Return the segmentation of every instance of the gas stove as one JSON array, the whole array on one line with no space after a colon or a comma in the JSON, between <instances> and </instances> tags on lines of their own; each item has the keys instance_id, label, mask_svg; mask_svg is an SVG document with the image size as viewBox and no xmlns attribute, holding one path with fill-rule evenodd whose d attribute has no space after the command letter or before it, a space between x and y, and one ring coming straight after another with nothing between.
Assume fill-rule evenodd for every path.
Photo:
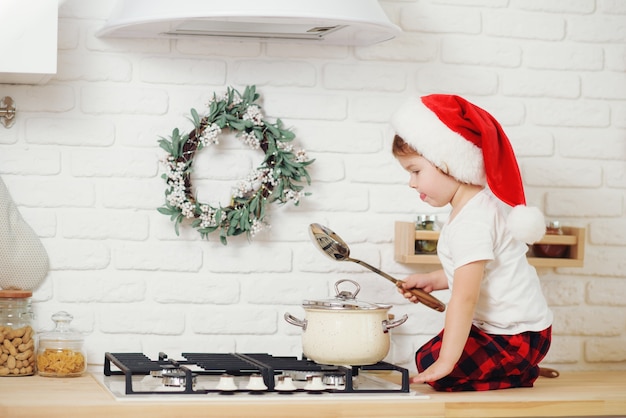
<instances>
[{"instance_id":1,"label":"gas stove","mask_svg":"<svg viewBox=\"0 0 626 418\"><path fill-rule=\"evenodd\" d=\"M162 352L155 358L151 358L142 353L114 353L106 352L103 375L96 377L105 388L118 400L160 399L216 399L225 400L253 395L255 400L280 398L285 400L313 396L334 397L343 396L354 397L360 394L384 396L406 396L428 398L410 390L408 369L384 362L363 366L336 366L319 364L305 358L275 356L263 353L183 353L175 359Z\"/></svg>"}]
</instances>

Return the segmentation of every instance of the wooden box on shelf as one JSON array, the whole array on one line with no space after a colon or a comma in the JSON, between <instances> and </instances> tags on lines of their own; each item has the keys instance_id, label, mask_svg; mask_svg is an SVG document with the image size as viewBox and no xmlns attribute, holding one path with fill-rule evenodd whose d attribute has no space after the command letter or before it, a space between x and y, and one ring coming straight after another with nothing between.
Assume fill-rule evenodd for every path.
<instances>
[{"instance_id":1,"label":"wooden box on shelf","mask_svg":"<svg viewBox=\"0 0 626 418\"><path fill-rule=\"evenodd\" d=\"M585 228L567 227L562 227L564 235L546 235L536 244L569 245L569 253L567 258L554 258L536 257L532 255L532 251L529 251L528 262L537 267L582 267L584 258ZM437 240L439 236L439 231L415 230L415 225L411 222L396 221L395 226L394 249L394 258L397 262L409 264L439 264L439 260L436 254L415 254L415 240Z\"/></svg>"}]
</instances>

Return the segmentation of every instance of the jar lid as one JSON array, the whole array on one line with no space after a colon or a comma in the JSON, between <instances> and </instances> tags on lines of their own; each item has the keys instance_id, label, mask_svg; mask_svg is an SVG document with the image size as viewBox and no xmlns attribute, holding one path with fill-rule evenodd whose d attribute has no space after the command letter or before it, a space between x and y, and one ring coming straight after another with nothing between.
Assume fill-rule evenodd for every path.
<instances>
[{"instance_id":1,"label":"jar lid","mask_svg":"<svg viewBox=\"0 0 626 418\"><path fill-rule=\"evenodd\" d=\"M332 299L322 300L307 300L303 301L303 307L306 308L324 309L333 310L365 310L386 309L390 309L392 305L383 304L360 301L355 298L360 290L359 284L354 281L346 279L335 282L336 297ZM347 291L339 291L338 285L344 282L349 282L355 285L356 289L354 293Z\"/></svg>"},{"instance_id":2,"label":"jar lid","mask_svg":"<svg viewBox=\"0 0 626 418\"><path fill-rule=\"evenodd\" d=\"M4 289L0 290L0 298L28 298L32 297L32 293L31 291L23 290Z\"/></svg>"},{"instance_id":3,"label":"jar lid","mask_svg":"<svg viewBox=\"0 0 626 418\"><path fill-rule=\"evenodd\" d=\"M54 330L40 334L39 341L64 341L70 342L72 341L77 342L83 340L83 336L69 327L70 323L73 319L73 316L67 312L63 311L59 311L51 316L51 318L55 324Z\"/></svg>"}]
</instances>

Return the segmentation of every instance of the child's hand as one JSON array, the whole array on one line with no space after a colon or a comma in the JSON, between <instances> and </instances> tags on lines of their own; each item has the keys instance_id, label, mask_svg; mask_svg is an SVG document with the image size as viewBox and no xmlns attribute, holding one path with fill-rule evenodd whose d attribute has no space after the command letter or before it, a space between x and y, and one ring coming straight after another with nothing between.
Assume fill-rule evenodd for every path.
<instances>
[{"instance_id":1,"label":"child's hand","mask_svg":"<svg viewBox=\"0 0 626 418\"><path fill-rule=\"evenodd\" d=\"M442 378L450 374L452 370L454 365L447 365L440 361L436 361L433 364L421 373L414 377L410 378L410 383L420 383L433 382Z\"/></svg>"},{"instance_id":2,"label":"child's hand","mask_svg":"<svg viewBox=\"0 0 626 418\"><path fill-rule=\"evenodd\" d=\"M402 287L398 287L398 291L407 299L414 303L419 302L416 296L409 292L405 291L416 288L421 289L426 292L429 293L433 291L434 287L431 276L427 274L418 274L420 273L411 275L404 279L404 284L403 282Z\"/></svg>"}]
</instances>

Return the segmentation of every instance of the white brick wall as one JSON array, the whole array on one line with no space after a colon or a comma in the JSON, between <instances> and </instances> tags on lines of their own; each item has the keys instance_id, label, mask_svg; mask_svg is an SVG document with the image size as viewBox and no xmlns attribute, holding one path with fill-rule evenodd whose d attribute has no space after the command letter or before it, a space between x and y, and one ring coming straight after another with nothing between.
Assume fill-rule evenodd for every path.
<instances>
[{"instance_id":1,"label":"white brick wall","mask_svg":"<svg viewBox=\"0 0 626 418\"><path fill-rule=\"evenodd\" d=\"M68 0L60 11L58 75L42 86L0 85L0 95L15 98L18 118L12 129L0 128L0 172L23 214L42 239L50 255L52 272L34 295L38 330L49 329L51 313L64 309L75 315L75 327L84 332L91 363L101 363L104 351L178 352L182 350L253 351L300 355L300 330L281 319L285 311L302 317L301 300L331 297L335 280L348 277L360 281L362 299L392 303L395 315L410 314L409 322L395 330L390 360L412 367L413 351L441 328L444 316L424 307L406 304L387 281L352 263L334 263L319 253L308 239L308 223L326 223L350 243L353 255L400 277L429 266L406 266L393 261L393 221L412 220L417 212L430 211L406 185L406 177L389 154L389 117L395 106L407 96L441 92L460 94L491 111L504 125L518 154L530 202L565 224L588 228L584 268L539 269L545 292L555 313L554 343L546 363L561 369L626 369L626 46L626 1L608 0L545 1L541 0L382 0L385 10L406 32L395 40L365 48L286 44L236 43L202 40L98 39L94 35L112 9L114 0ZM272 207L272 228L252 241L232 237L224 248L214 236L208 243L186 228L178 238L168 218L155 212L164 201L157 140L175 128L190 129L187 116L191 107L200 109L210 96L230 85L240 88L256 83L268 118L280 118L297 133L297 140L317 161L311 168L313 195L296 207ZM234 152L222 161L199 156L218 170L204 169L203 175L230 183L241 177L253 161Z\"/></svg>"}]
</instances>

